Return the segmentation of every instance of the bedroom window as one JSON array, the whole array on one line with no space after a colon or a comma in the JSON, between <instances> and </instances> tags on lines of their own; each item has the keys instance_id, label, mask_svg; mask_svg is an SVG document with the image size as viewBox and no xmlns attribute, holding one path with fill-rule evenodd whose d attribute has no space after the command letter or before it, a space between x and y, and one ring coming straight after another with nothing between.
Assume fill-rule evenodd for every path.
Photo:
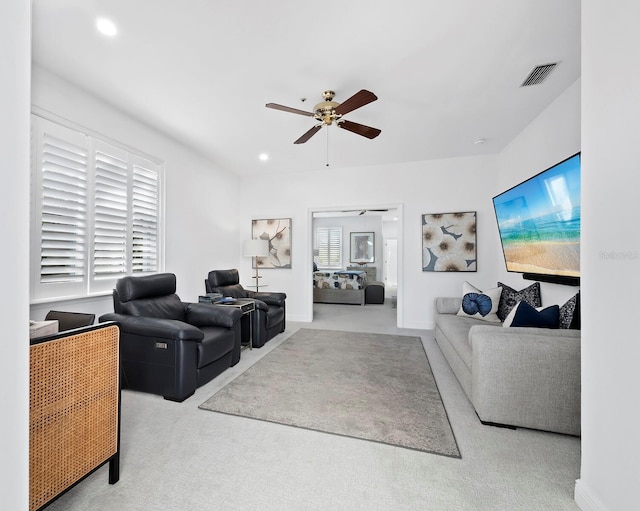
<instances>
[{"instance_id":1,"label":"bedroom window","mask_svg":"<svg viewBox=\"0 0 640 511\"><path fill-rule=\"evenodd\" d=\"M318 250L318 267L327 269L334 268L338 269L342 268L342 227L318 227L316 231L316 246Z\"/></svg>"},{"instance_id":2,"label":"bedroom window","mask_svg":"<svg viewBox=\"0 0 640 511\"><path fill-rule=\"evenodd\" d=\"M80 297L111 292L117 279L125 275L155 273L160 271L161 227L161 164L112 142L107 142L78 128L70 128L33 114L32 204L31 301Z\"/></svg>"}]
</instances>

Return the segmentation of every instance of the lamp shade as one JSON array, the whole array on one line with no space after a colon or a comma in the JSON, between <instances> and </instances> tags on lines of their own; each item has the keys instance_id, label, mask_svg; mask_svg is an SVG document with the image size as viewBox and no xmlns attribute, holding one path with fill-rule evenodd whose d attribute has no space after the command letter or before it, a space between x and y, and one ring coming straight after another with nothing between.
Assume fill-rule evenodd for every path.
<instances>
[{"instance_id":1,"label":"lamp shade","mask_svg":"<svg viewBox=\"0 0 640 511\"><path fill-rule=\"evenodd\" d=\"M252 239L244 241L243 246L243 255L249 257L263 257L269 255L269 244L268 240L258 239Z\"/></svg>"}]
</instances>

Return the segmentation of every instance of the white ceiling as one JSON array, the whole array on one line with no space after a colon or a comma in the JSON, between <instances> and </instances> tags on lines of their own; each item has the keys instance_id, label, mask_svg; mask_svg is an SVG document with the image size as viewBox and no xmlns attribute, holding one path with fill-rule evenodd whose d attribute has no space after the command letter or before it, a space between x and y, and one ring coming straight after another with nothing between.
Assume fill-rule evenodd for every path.
<instances>
[{"instance_id":1,"label":"white ceiling","mask_svg":"<svg viewBox=\"0 0 640 511\"><path fill-rule=\"evenodd\" d=\"M221 167L246 176L262 173L322 171L328 160L332 168L395 163L498 152L580 75L580 0L350 0L323 7L322 3L297 0L33 0L33 59L36 64L76 84L113 105L196 150ZM379 100L345 115L346 119L383 130L373 141L334 127L324 128L305 144L292 143L315 124L312 118L264 108L268 101L310 111L325 89L333 89L340 103L362 88L375 92ZM561 62L542 85L521 89L520 84L536 65ZM120 33L109 39L94 30L97 16L112 18ZM258 161L260 152L271 155L267 162ZM473 144L477 138L487 139L484 145Z\"/></svg>"}]
</instances>

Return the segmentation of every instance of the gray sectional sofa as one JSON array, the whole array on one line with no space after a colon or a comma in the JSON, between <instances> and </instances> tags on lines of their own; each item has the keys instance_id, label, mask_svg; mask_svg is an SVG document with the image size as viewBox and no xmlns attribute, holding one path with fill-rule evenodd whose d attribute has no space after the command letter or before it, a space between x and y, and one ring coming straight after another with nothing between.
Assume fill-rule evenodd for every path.
<instances>
[{"instance_id":1,"label":"gray sectional sofa","mask_svg":"<svg viewBox=\"0 0 640 511\"><path fill-rule=\"evenodd\" d=\"M484 423L536 429L572 435L580 435L580 330L521 327L503 327L501 323L493 323L457 315L461 302L461 298L438 297L435 304L435 339L481 421Z\"/></svg>"}]
</instances>

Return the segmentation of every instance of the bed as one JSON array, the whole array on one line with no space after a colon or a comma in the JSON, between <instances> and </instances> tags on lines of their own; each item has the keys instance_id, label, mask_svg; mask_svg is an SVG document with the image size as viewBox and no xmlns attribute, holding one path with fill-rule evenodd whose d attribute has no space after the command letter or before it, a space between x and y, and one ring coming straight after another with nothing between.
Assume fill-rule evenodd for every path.
<instances>
[{"instance_id":1,"label":"bed","mask_svg":"<svg viewBox=\"0 0 640 511\"><path fill-rule=\"evenodd\" d=\"M352 304L365 305L365 299L366 271L353 271L339 270L337 271L315 271L313 274L313 303Z\"/></svg>"}]
</instances>

